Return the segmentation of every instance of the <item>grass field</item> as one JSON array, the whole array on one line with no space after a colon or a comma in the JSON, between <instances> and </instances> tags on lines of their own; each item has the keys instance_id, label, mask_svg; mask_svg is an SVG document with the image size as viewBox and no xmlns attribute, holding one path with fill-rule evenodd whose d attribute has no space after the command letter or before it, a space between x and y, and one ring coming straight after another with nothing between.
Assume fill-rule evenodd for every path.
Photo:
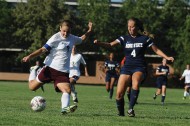
<instances>
[{"instance_id":1,"label":"grass field","mask_svg":"<svg viewBox=\"0 0 190 126\"><path fill-rule=\"evenodd\" d=\"M66 115L60 115L60 101L61 93L57 94L54 90L52 84L45 84L45 93L43 93L39 90L35 92L29 91L27 82L16 82L0 81L0 125L7 126L59 126L186 126L190 125L190 99L182 100L183 93L183 89L168 89L167 92L166 102L165 106L161 106L160 101L161 97L158 97L155 102L152 98L153 93L155 92L155 88L141 88L140 96L138 100L139 104L135 106L136 117L132 118L128 117L129 116L121 117L117 116L117 111L115 102L115 98L110 100L104 86L96 86L78 85L76 86L78 93L79 100L78 109L73 113ZM45 110L41 112L33 112L30 107L29 103L32 98L38 95L45 97L47 102L47 106ZM127 111L128 104L127 101L127 97L125 97L126 102L125 111Z\"/></svg>"}]
</instances>

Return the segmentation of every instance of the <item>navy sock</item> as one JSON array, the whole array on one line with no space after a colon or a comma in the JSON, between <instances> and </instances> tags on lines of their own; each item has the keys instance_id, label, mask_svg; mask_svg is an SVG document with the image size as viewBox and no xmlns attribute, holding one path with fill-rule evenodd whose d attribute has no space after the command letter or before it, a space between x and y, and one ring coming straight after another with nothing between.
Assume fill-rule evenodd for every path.
<instances>
[{"instance_id":1,"label":"navy sock","mask_svg":"<svg viewBox=\"0 0 190 126\"><path fill-rule=\"evenodd\" d=\"M164 102L165 100L165 96L162 96L161 102Z\"/></svg>"},{"instance_id":2,"label":"navy sock","mask_svg":"<svg viewBox=\"0 0 190 126\"><path fill-rule=\"evenodd\" d=\"M119 116L124 116L125 115L124 112L124 98L123 98L119 100L116 100L116 103L117 107L119 114L118 112Z\"/></svg>"},{"instance_id":3,"label":"navy sock","mask_svg":"<svg viewBox=\"0 0 190 126\"><path fill-rule=\"evenodd\" d=\"M130 93L131 95L130 91L129 93L127 93L128 100L130 103Z\"/></svg>"},{"instance_id":4,"label":"navy sock","mask_svg":"<svg viewBox=\"0 0 190 126\"><path fill-rule=\"evenodd\" d=\"M133 109L134 105L135 105L139 94L139 90L132 90L131 93L129 107L129 109Z\"/></svg>"},{"instance_id":5,"label":"navy sock","mask_svg":"<svg viewBox=\"0 0 190 126\"><path fill-rule=\"evenodd\" d=\"M114 91L112 87L110 90L110 100L111 98L112 100L113 92Z\"/></svg>"}]
</instances>

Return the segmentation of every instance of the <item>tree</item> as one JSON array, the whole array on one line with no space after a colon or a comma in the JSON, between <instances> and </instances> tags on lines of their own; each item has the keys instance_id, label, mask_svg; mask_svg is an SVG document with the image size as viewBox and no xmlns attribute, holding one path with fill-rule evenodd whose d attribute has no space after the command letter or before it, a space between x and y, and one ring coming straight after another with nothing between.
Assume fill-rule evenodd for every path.
<instances>
[{"instance_id":1,"label":"tree","mask_svg":"<svg viewBox=\"0 0 190 126\"><path fill-rule=\"evenodd\" d=\"M175 60L174 64L177 71L177 72L181 72L185 69L186 65L186 64L190 64L190 37L190 15L187 15L186 18L185 24L180 28L179 33L180 33L178 38L177 39L176 43L175 41L175 46L173 45L174 48L177 52L176 60Z\"/></svg>"},{"instance_id":2,"label":"tree","mask_svg":"<svg viewBox=\"0 0 190 126\"><path fill-rule=\"evenodd\" d=\"M80 47L81 50L86 50L87 52L86 46L89 46L88 51L95 51L100 52L100 49L102 52L106 51L102 48L98 48L93 44L93 40L96 39L100 40L101 41L107 41L110 36L108 35L109 31L108 26L109 28L109 22L110 18L109 13L109 0L98 1L96 0L79 0L79 5L78 9L79 11L78 18L84 23L82 24L86 24L85 22L89 21L89 20L93 22L93 28L94 34L91 35L90 42L84 47L82 44ZM81 30L84 31L85 29Z\"/></svg>"},{"instance_id":3,"label":"tree","mask_svg":"<svg viewBox=\"0 0 190 126\"><path fill-rule=\"evenodd\" d=\"M160 28L159 37L161 41L160 44L163 47L164 51L167 51L169 55L173 55L178 52L176 51L178 50L174 50L171 48L168 51L169 47L174 47L176 42L177 42L177 38L179 35L179 28L183 26L185 22L185 18L188 13L187 4L180 0L166 0L166 1L162 9L161 8L161 13L160 18L161 16L161 22L162 24ZM172 53L169 53L170 52Z\"/></svg>"},{"instance_id":4,"label":"tree","mask_svg":"<svg viewBox=\"0 0 190 126\"><path fill-rule=\"evenodd\" d=\"M12 12L12 8L10 7L6 1L2 0L0 0L0 42L1 48L9 48L15 46L13 45L15 44L11 43L13 39L12 40L12 36L11 36L13 32L12 32L13 30L12 29L13 25L12 27L13 22L11 13Z\"/></svg>"},{"instance_id":5,"label":"tree","mask_svg":"<svg viewBox=\"0 0 190 126\"><path fill-rule=\"evenodd\" d=\"M27 50L25 54L21 54L20 57L22 57L30 52L30 53L35 50L43 46L50 37L55 33L59 31L59 24L61 20L68 17L70 11L68 11L66 5L64 5L64 1L62 0L34 0L28 0L28 2L26 3L18 3L15 9L13 14L15 19L15 27L17 28L15 33L13 34L16 36L17 42L16 44L19 45L20 48L25 49Z\"/></svg>"}]
</instances>

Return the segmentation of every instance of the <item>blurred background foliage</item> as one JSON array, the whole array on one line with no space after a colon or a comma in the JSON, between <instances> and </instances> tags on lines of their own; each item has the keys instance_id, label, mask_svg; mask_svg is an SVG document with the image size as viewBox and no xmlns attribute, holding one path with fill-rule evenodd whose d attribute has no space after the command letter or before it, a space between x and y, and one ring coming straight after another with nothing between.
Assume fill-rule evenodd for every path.
<instances>
[{"instance_id":1,"label":"blurred background foliage","mask_svg":"<svg viewBox=\"0 0 190 126\"><path fill-rule=\"evenodd\" d=\"M70 19L73 23L72 34L79 36L83 35L88 28L88 22L92 21L94 26L92 34L85 44L81 44L78 48L81 52L95 52L99 54L106 53L111 51L116 53L119 58L123 57L123 53L121 53L121 47L117 47L113 49L100 48L93 44L93 40L96 39L106 42L111 42L118 38L119 36L127 34L127 20L131 17L137 17L143 21L145 30L154 36L154 41L156 45L168 55L175 57L174 68L176 68L177 72L181 72L190 61L190 14L189 16L190 10L188 4L181 0L166 0L164 5L160 6L159 5L157 0L127 0L123 2L121 7L116 7L110 6L110 0L78 0L78 6L70 6L63 0L30 0L26 3L18 3L14 6L10 6L6 1L0 0L0 42L1 48L20 48L25 51L9 58L16 64L19 64L22 57L43 46L50 37L55 33L59 31L59 24L62 19ZM147 54L155 54L150 50L148 50ZM44 55L39 59L44 58ZM11 62L7 60L4 62Z\"/></svg>"}]
</instances>

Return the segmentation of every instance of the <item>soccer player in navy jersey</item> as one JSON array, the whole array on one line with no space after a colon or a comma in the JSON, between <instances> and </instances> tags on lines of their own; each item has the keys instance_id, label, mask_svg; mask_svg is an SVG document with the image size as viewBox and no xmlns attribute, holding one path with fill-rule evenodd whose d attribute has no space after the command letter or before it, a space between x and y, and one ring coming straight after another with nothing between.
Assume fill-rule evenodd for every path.
<instances>
[{"instance_id":1,"label":"soccer player in navy jersey","mask_svg":"<svg viewBox=\"0 0 190 126\"><path fill-rule=\"evenodd\" d=\"M154 52L160 56L164 58L173 62L174 58L173 57L169 57L160 50L147 35L140 34L144 31L142 22L137 18L130 18L128 21L128 31L129 35L122 36L115 40L109 43L105 42L99 42L96 40L94 40L94 43L101 46L106 47L112 47L117 45L121 45L125 54L126 59L124 66L121 68L120 75L117 86L116 98L116 102L118 110L118 114L119 116L123 116L125 115L124 106L124 95L128 84L132 81L132 89L130 99L129 107L127 112L129 117L133 117L135 116L134 107L138 97L139 92L139 88L142 80L145 78L146 74L147 65L146 64L144 55L147 48L147 47L151 47Z\"/></svg>"},{"instance_id":2,"label":"soccer player in navy jersey","mask_svg":"<svg viewBox=\"0 0 190 126\"><path fill-rule=\"evenodd\" d=\"M116 61L114 61L114 53L110 53L109 58L109 60L105 61L105 66L106 78L105 76L106 88L107 92L109 92L109 98L112 99L114 89L114 85L116 82L118 78L119 72L119 68L120 66L118 62Z\"/></svg>"},{"instance_id":3,"label":"soccer player in navy jersey","mask_svg":"<svg viewBox=\"0 0 190 126\"><path fill-rule=\"evenodd\" d=\"M70 106L70 91L71 93L70 86L69 75L70 65L70 61L71 51L73 46L79 44L89 36L92 30L92 22L89 22L88 27L88 31L80 37L71 34L72 23L68 20L65 20L60 23L60 31L56 33L47 41L45 45L32 53L26 56L22 59L23 62L27 62L31 59L45 53L45 52L49 52L44 61L45 67L42 68L38 75L34 80L30 80L29 83L29 89L33 91L37 90L40 87L45 83L48 83L52 81L54 82L54 86L56 91L62 93L61 102L61 107L62 109L60 113L65 114L76 111L77 105L74 105Z\"/></svg>"},{"instance_id":4,"label":"soccer player in navy jersey","mask_svg":"<svg viewBox=\"0 0 190 126\"><path fill-rule=\"evenodd\" d=\"M163 106L164 104L164 103L166 95L166 88L168 79L167 78L169 74L169 67L167 65L167 60L164 58L163 57L162 64L163 65L158 66L156 71L157 79L156 84L158 89L157 90L153 97L154 101L156 99L157 95L163 94L162 95L161 102Z\"/></svg>"}]
</instances>

